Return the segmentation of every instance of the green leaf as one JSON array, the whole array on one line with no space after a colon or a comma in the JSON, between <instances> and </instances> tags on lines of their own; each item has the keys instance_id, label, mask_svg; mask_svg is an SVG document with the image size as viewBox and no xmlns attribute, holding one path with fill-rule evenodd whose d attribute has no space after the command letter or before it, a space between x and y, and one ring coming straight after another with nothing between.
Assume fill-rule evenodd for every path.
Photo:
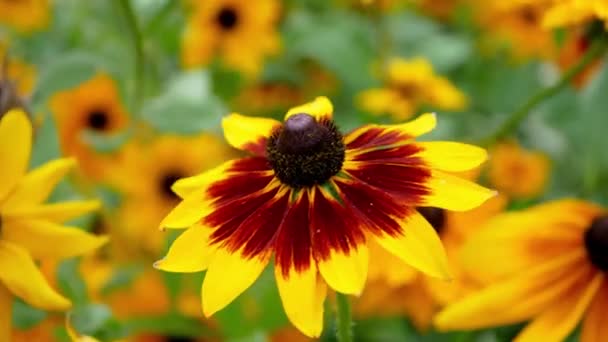
<instances>
[{"instance_id":1,"label":"green leaf","mask_svg":"<svg viewBox=\"0 0 608 342\"><path fill-rule=\"evenodd\" d=\"M197 337L210 335L210 330L198 319L184 316L173 313L171 314L157 316L141 317L128 319L125 323L125 328L131 333L155 333L168 336Z\"/></svg>"},{"instance_id":2,"label":"green leaf","mask_svg":"<svg viewBox=\"0 0 608 342\"><path fill-rule=\"evenodd\" d=\"M19 299L16 299L13 304L12 311L13 309L13 315L12 319L14 327L21 330L26 330L32 328L40 323L49 315L44 311L30 306Z\"/></svg>"},{"instance_id":3,"label":"green leaf","mask_svg":"<svg viewBox=\"0 0 608 342\"><path fill-rule=\"evenodd\" d=\"M103 153L110 153L118 151L133 135L133 130L127 129L114 134L103 134L90 130L86 130L83 135L83 141L93 147L97 151Z\"/></svg>"},{"instance_id":4,"label":"green leaf","mask_svg":"<svg viewBox=\"0 0 608 342\"><path fill-rule=\"evenodd\" d=\"M93 335L99 331L108 323L112 316L110 308L105 305L99 304L90 304L78 307L71 311L70 316L71 322L76 330L82 334Z\"/></svg>"},{"instance_id":5,"label":"green leaf","mask_svg":"<svg viewBox=\"0 0 608 342\"><path fill-rule=\"evenodd\" d=\"M88 302L88 296L86 284L82 278L79 269L79 259L75 258L68 259L60 263L57 272L57 281L62 293L68 297L76 307L84 305Z\"/></svg>"}]
</instances>

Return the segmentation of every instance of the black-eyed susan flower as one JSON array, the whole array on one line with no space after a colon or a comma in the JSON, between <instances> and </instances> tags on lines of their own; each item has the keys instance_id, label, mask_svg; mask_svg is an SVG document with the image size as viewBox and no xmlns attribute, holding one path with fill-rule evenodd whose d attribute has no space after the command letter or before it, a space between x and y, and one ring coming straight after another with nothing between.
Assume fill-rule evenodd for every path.
<instances>
[{"instance_id":1,"label":"black-eyed susan flower","mask_svg":"<svg viewBox=\"0 0 608 342\"><path fill-rule=\"evenodd\" d=\"M491 151L491 155L488 172L489 179L492 185L500 192L515 198L532 197L539 195L544 189L548 179L550 168L550 162L548 157L544 154L538 151L529 151L522 148L514 141L497 144Z\"/></svg>"},{"instance_id":2,"label":"black-eyed susan flower","mask_svg":"<svg viewBox=\"0 0 608 342\"><path fill-rule=\"evenodd\" d=\"M265 57L277 53L280 47L280 41L276 26L280 12L280 3L276 0L262 0L254 2L243 0L219 0L217 1L190 1L192 11L183 35L181 59L184 67L195 67L208 64L215 55L220 56L222 61L228 66L237 69L250 76L255 76L261 69Z\"/></svg>"},{"instance_id":3,"label":"black-eyed susan flower","mask_svg":"<svg viewBox=\"0 0 608 342\"><path fill-rule=\"evenodd\" d=\"M550 28L554 28L579 25L588 24L595 20L598 20L608 24L608 3L604 0L552 0L551 6L545 14L543 20L543 26Z\"/></svg>"},{"instance_id":4,"label":"black-eyed susan flower","mask_svg":"<svg viewBox=\"0 0 608 342\"><path fill-rule=\"evenodd\" d=\"M8 26L20 32L29 32L42 29L48 25L50 8L48 0L21 0L17 1L11 0L0 0L0 23Z\"/></svg>"},{"instance_id":5,"label":"black-eyed susan flower","mask_svg":"<svg viewBox=\"0 0 608 342\"><path fill-rule=\"evenodd\" d=\"M435 322L440 329L471 329L508 324L532 320L514 340L518 342L537 341L562 341L582 322L581 342L607 341L608 337L608 328L606 312L608 303L608 284L605 273L608 268L608 217L604 209L587 202L572 200L561 200L540 205L518 212L504 213L487 222L487 228L471 239L463 251L463 263L479 280L491 284L480 291L452 304L436 317Z\"/></svg>"},{"instance_id":6,"label":"black-eyed susan flower","mask_svg":"<svg viewBox=\"0 0 608 342\"><path fill-rule=\"evenodd\" d=\"M365 90L358 95L356 100L359 107L375 115L382 115L387 114L397 121L401 121L410 118L423 104L444 110L460 110L466 107L467 97L446 78L436 75L430 62L420 57L408 60L399 58L395 58L389 61L386 66L386 73L383 87Z\"/></svg>"},{"instance_id":7,"label":"black-eyed susan flower","mask_svg":"<svg viewBox=\"0 0 608 342\"><path fill-rule=\"evenodd\" d=\"M370 244L370 262L368 274L368 283L362 295L356 304L355 311L358 316L406 314L418 329L424 330L430 327L433 315L446 305L479 288L481 284L466 273L460 265L458 256L462 247L470 237L474 235L488 220L502 211L505 207L507 202L505 196L496 196L473 210L462 212L454 212L432 207L422 207L417 209L438 233L445 248L453 278L452 282L447 282L424 276L375 244Z\"/></svg>"},{"instance_id":8,"label":"black-eyed susan flower","mask_svg":"<svg viewBox=\"0 0 608 342\"><path fill-rule=\"evenodd\" d=\"M55 186L75 164L74 159L59 159L48 163L26 174L31 149L32 129L30 121L22 110L10 110L0 121L0 200L0 340L7 341L10 335L11 309L12 297L16 296L35 307L47 310L67 310L71 303L49 285L34 261L42 259L60 259L81 255L93 250L106 242L106 237L96 237L76 228L64 226L63 222L99 208L98 201L78 201L47 204L44 203Z\"/></svg>"},{"instance_id":9,"label":"black-eyed susan flower","mask_svg":"<svg viewBox=\"0 0 608 342\"><path fill-rule=\"evenodd\" d=\"M162 270L177 272L207 271L202 287L203 314L210 316L227 305L254 282L274 255L276 280L284 308L291 322L306 335L318 336L322 329L324 300L326 296L326 284L338 292L357 295L362 291L367 277L368 261L368 243L372 241L426 274L444 279L450 277L445 253L436 232L415 208L419 206L431 206L454 210L470 210L493 196L494 192L445 172L472 169L484 161L487 155L483 149L453 142L416 142L415 138L433 129L436 123L435 114L426 114L414 121L398 125L366 125L343 136L332 119L333 106L327 98L319 97L315 101L289 110L283 123L268 118L254 118L233 114L223 119L224 136L231 145L251 153L251 157L231 161L203 174L177 181L172 188L183 200L159 225L164 228L188 228L174 242L165 258L157 262L156 267Z\"/></svg>"},{"instance_id":10,"label":"black-eyed susan flower","mask_svg":"<svg viewBox=\"0 0 608 342\"><path fill-rule=\"evenodd\" d=\"M106 74L99 74L88 81L81 84L74 88L54 94L50 100L50 106L54 116L59 133L60 146L64 155L75 157L79 162L79 166L85 175L99 180L107 173L107 169L115 159L112 155L97 152L84 138L84 134L87 130L104 135L115 134L126 128L129 122L129 118L120 99L115 81Z\"/></svg>"}]
</instances>

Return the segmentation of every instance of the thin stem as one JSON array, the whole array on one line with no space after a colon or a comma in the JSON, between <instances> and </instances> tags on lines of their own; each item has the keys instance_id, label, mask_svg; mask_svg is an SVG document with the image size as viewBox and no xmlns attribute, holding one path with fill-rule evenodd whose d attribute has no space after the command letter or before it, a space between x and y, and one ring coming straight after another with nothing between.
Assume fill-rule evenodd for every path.
<instances>
[{"instance_id":1,"label":"thin stem","mask_svg":"<svg viewBox=\"0 0 608 342\"><path fill-rule=\"evenodd\" d=\"M144 64L143 38L141 32L138 22L131 5L130 0L119 0L119 4L127 22L133 43L134 53L134 80L132 83L132 88L131 92L132 96L132 108L133 114L138 115L141 107L143 90Z\"/></svg>"},{"instance_id":2,"label":"thin stem","mask_svg":"<svg viewBox=\"0 0 608 342\"><path fill-rule=\"evenodd\" d=\"M601 38L594 42L579 61L562 75L559 81L554 85L540 91L534 95L518 109L512 113L502 125L490 136L483 140L482 145L489 146L508 135L520 125L521 121L525 119L532 109L545 100L556 94L564 88L581 72L591 63L599 57L606 51L607 45L605 39Z\"/></svg>"},{"instance_id":3,"label":"thin stem","mask_svg":"<svg viewBox=\"0 0 608 342\"><path fill-rule=\"evenodd\" d=\"M340 342L353 342L352 319L352 314L350 302L348 296L344 294L336 292L337 308L337 340Z\"/></svg>"}]
</instances>

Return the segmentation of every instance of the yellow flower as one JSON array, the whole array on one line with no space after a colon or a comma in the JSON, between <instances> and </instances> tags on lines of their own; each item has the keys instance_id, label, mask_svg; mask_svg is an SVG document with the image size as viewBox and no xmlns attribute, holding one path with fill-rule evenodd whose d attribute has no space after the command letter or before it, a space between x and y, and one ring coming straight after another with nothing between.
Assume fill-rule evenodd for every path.
<instances>
[{"instance_id":1,"label":"yellow flower","mask_svg":"<svg viewBox=\"0 0 608 342\"><path fill-rule=\"evenodd\" d=\"M155 229L161 219L179 202L179 198L171 191L171 185L178 179L195 175L218 165L235 156L234 150L217 137L210 134L203 134L193 137L185 137L170 135L161 136L149 142L135 141L124 147L117 167L110 172L114 176L111 181L124 196L112 229L112 235L116 237L115 242L119 245L124 244L122 250L147 255L157 255L163 247L165 236Z\"/></svg>"},{"instance_id":2,"label":"yellow flower","mask_svg":"<svg viewBox=\"0 0 608 342\"><path fill-rule=\"evenodd\" d=\"M427 114L411 122L398 125L365 125L343 136L332 120L333 106L327 98L319 97L315 101L289 110L283 123L268 118L255 118L232 114L223 119L224 136L231 145L248 152L253 156L228 162L203 174L177 181L172 188L183 200L159 225L164 228L186 229L174 242L165 258L157 262L156 267L162 270L176 272L195 272L207 270L202 287L203 313L209 316L222 309L253 283L274 255L276 281L287 316L296 327L308 336L320 336L323 322L323 303L326 296L326 285L341 293L357 295L362 292L367 276L369 251L367 243L374 241L409 264L427 274L444 279L450 277L445 253L436 232L416 210L416 206L433 206L459 211L473 209L496 193L448 173L475 168L485 160L487 152L477 147L451 142L415 142L415 138L434 129L436 122L435 115Z\"/></svg>"},{"instance_id":3,"label":"yellow flower","mask_svg":"<svg viewBox=\"0 0 608 342\"><path fill-rule=\"evenodd\" d=\"M459 4L460 5L466 0L414 0L421 8L425 12L435 17L442 19L448 19L452 17Z\"/></svg>"},{"instance_id":4,"label":"yellow flower","mask_svg":"<svg viewBox=\"0 0 608 342\"><path fill-rule=\"evenodd\" d=\"M7 46L0 41L0 94L3 94L0 98L0 117L11 109L16 108L22 108L26 107L26 103L33 89L35 76L35 71L34 67L18 59L14 59L6 54Z\"/></svg>"},{"instance_id":5,"label":"yellow flower","mask_svg":"<svg viewBox=\"0 0 608 342\"><path fill-rule=\"evenodd\" d=\"M433 315L441 308L479 287L479 283L475 280L470 278L460 267L458 258L462 245L481 228L484 223L504 209L506 205L506 199L502 196L496 196L475 209L464 212L453 212L431 207L423 207L418 209L438 233L445 247L453 278L451 282L425 277L395 257L387 253L377 246L370 246L370 265L368 275L368 284L365 291L356 305L356 313L360 316L367 316L371 314L381 314L388 315L405 313L419 329L424 330L430 326Z\"/></svg>"},{"instance_id":6,"label":"yellow flower","mask_svg":"<svg viewBox=\"0 0 608 342\"><path fill-rule=\"evenodd\" d=\"M435 318L435 323L441 330L462 329L472 329L509 324L531 320L516 338L516 342L539 341L563 341L583 320L581 342L599 342L608 340L608 326L605 313L608 308L608 283L604 272L608 269L608 217L603 209L589 203L573 200L561 200L533 207L523 211L501 214L487 223L487 227L477 235L464 247L463 256L464 265L481 280L490 282L489 286L449 306Z\"/></svg>"},{"instance_id":7,"label":"yellow flower","mask_svg":"<svg viewBox=\"0 0 608 342\"><path fill-rule=\"evenodd\" d=\"M569 33L560 49L557 61L558 65L563 72L565 72L578 62L591 46L590 38L585 28L571 29ZM579 88L583 86L600 70L603 63L602 58L598 58L576 75L572 82L574 86Z\"/></svg>"},{"instance_id":8,"label":"yellow flower","mask_svg":"<svg viewBox=\"0 0 608 342\"><path fill-rule=\"evenodd\" d=\"M10 331L12 296L17 296L32 306L47 310L67 310L70 306L70 302L50 287L33 260L42 259L63 259L84 254L98 247L106 242L106 238L93 236L77 228L64 226L63 222L99 208L99 201L78 201L48 204L44 204L54 187L75 164L74 159L61 159L50 162L26 174L27 167L31 150L32 128L25 113L20 110L12 110L0 120L0 198L0 284L0 340L7 341Z\"/></svg>"},{"instance_id":9,"label":"yellow flower","mask_svg":"<svg viewBox=\"0 0 608 342\"><path fill-rule=\"evenodd\" d=\"M466 108L467 98L447 79L436 75L430 63L421 57L408 60L396 58L390 61L386 67L386 73L383 87L371 89L364 91L357 96L357 103L363 109L375 115L388 114L398 122L409 118L423 105L429 105L444 110L460 110Z\"/></svg>"},{"instance_id":10,"label":"yellow flower","mask_svg":"<svg viewBox=\"0 0 608 342\"><path fill-rule=\"evenodd\" d=\"M595 20L600 20L608 24L608 2L605 0L553 0L551 6L545 14L542 22L545 27L550 28L556 28L568 26L580 25L589 23Z\"/></svg>"},{"instance_id":11,"label":"yellow flower","mask_svg":"<svg viewBox=\"0 0 608 342\"><path fill-rule=\"evenodd\" d=\"M86 176L99 179L105 175L110 164L115 161L115 157L95 151L93 147L83 139L84 132L88 130L101 134L108 135L115 134L126 128L129 122L129 118L120 100L115 81L105 74L99 74L90 80L72 89L60 92L52 96L50 103L58 129L61 148L64 155L75 157L79 162L79 166Z\"/></svg>"},{"instance_id":12,"label":"yellow flower","mask_svg":"<svg viewBox=\"0 0 608 342\"><path fill-rule=\"evenodd\" d=\"M0 23L11 27L20 32L29 32L45 28L48 24L49 20L49 14L50 8L48 0L0 0Z\"/></svg>"},{"instance_id":13,"label":"yellow flower","mask_svg":"<svg viewBox=\"0 0 608 342\"><path fill-rule=\"evenodd\" d=\"M549 159L543 154L539 152L523 150L516 142L501 143L493 148L490 154L491 156L489 166L489 178L492 185L500 192L513 197L531 197L539 195L544 189L547 181L550 166Z\"/></svg>"},{"instance_id":14,"label":"yellow flower","mask_svg":"<svg viewBox=\"0 0 608 342\"><path fill-rule=\"evenodd\" d=\"M216 1L190 1L192 11L182 38L182 63L187 67L194 67L208 64L216 54L220 56L226 65L241 71L250 76L258 75L265 57L277 53L280 47L280 41L276 26L280 12L280 3L276 0L261 0L253 2L246 0L218 0Z\"/></svg>"}]
</instances>

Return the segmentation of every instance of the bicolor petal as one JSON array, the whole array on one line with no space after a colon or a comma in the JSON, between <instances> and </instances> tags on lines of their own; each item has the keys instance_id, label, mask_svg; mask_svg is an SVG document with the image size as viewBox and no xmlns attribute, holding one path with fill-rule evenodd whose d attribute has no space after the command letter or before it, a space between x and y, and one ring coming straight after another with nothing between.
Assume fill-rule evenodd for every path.
<instances>
[{"instance_id":1,"label":"bicolor petal","mask_svg":"<svg viewBox=\"0 0 608 342\"><path fill-rule=\"evenodd\" d=\"M203 189L191 194L185 199L184 199L166 215L159 225L161 229L167 228L172 229L184 229L191 226L200 220L206 215L212 212L212 205L211 200L207 197L206 192L207 189Z\"/></svg>"},{"instance_id":2,"label":"bicolor petal","mask_svg":"<svg viewBox=\"0 0 608 342\"><path fill-rule=\"evenodd\" d=\"M273 119L268 118L243 116L239 114L233 113L222 119L222 125L225 138L230 145L238 149L250 152L252 154L261 156L265 154L266 150L266 140L272 133L276 129L281 126L281 123Z\"/></svg>"},{"instance_id":3,"label":"bicolor petal","mask_svg":"<svg viewBox=\"0 0 608 342\"><path fill-rule=\"evenodd\" d=\"M6 195L11 192L26 171L28 166L30 156L32 140L32 126L26 114L21 110L16 109L7 112L0 120L0 206L4 201Z\"/></svg>"},{"instance_id":4,"label":"bicolor petal","mask_svg":"<svg viewBox=\"0 0 608 342\"><path fill-rule=\"evenodd\" d=\"M424 197L424 202L419 206L426 206L435 207L455 211L466 211L476 208L490 198L497 195L497 192L486 188L469 181L437 170L433 170L430 177L424 185L430 190L429 194Z\"/></svg>"},{"instance_id":5,"label":"bicolor petal","mask_svg":"<svg viewBox=\"0 0 608 342\"><path fill-rule=\"evenodd\" d=\"M215 247L210 246L210 236L213 229L200 224L195 224L180 234L172 244L165 257L154 264L154 267L161 270L171 272L197 272L206 270L214 253Z\"/></svg>"},{"instance_id":6,"label":"bicolor petal","mask_svg":"<svg viewBox=\"0 0 608 342\"><path fill-rule=\"evenodd\" d=\"M580 342L603 342L608 334L608 315L605 314L608 312L608 281L605 277L602 285L593 299L589 308L587 311L582 327Z\"/></svg>"},{"instance_id":7,"label":"bicolor petal","mask_svg":"<svg viewBox=\"0 0 608 342\"><path fill-rule=\"evenodd\" d=\"M303 113L313 116L316 120L325 119L332 119L333 115L333 106L327 97L321 96L310 102L300 106L295 107L289 110L285 116L286 121L290 116Z\"/></svg>"},{"instance_id":8,"label":"bicolor petal","mask_svg":"<svg viewBox=\"0 0 608 342\"><path fill-rule=\"evenodd\" d=\"M477 167L487 159L487 153L485 149L476 146L454 142L420 142L415 144L422 150L414 155L423 159L426 164L433 168L444 171L453 172L458 172L470 170Z\"/></svg>"},{"instance_id":9,"label":"bicolor petal","mask_svg":"<svg viewBox=\"0 0 608 342\"><path fill-rule=\"evenodd\" d=\"M0 241L0 270L0 280L13 294L34 307L46 310L66 310L70 308L71 304L67 299L52 289L32 259L24 249L14 244L4 241Z\"/></svg>"}]
</instances>

